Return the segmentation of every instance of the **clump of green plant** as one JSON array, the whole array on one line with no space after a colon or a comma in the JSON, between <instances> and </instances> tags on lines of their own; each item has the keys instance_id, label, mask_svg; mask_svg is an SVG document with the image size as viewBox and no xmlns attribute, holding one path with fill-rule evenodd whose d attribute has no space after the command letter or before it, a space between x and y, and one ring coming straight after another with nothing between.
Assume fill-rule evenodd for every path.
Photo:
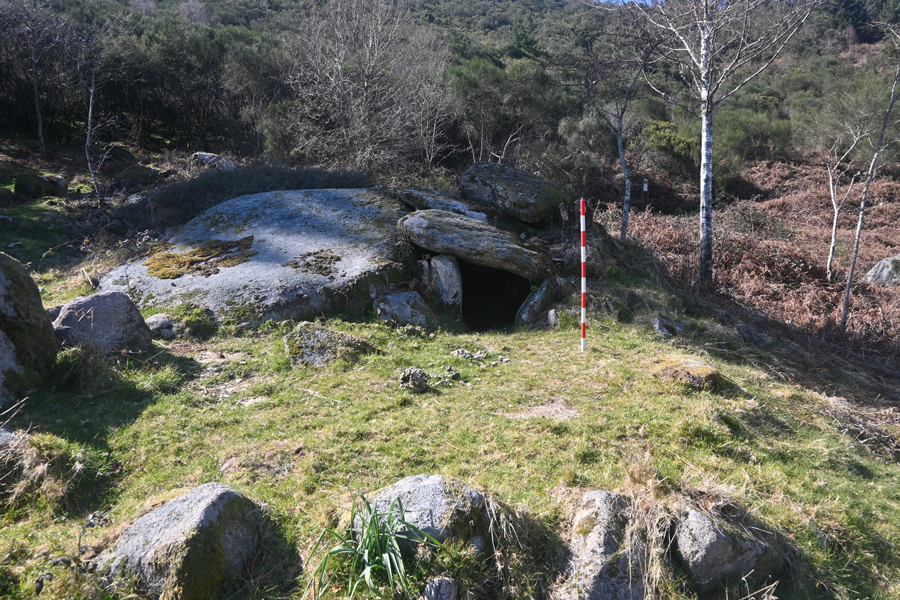
<instances>
[{"instance_id":1,"label":"clump of green plant","mask_svg":"<svg viewBox=\"0 0 900 600\"><path fill-rule=\"evenodd\" d=\"M169 314L180 319L185 328L185 332L188 336L202 340L208 340L217 332L217 324L214 316L208 309L188 304L190 305L182 305L171 310Z\"/></svg>"},{"instance_id":2,"label":"clump of green plant","mask_svg":"<svg viewBox=\"0 0 900 600\"><path fill-rule=\"evenodd\" d=\"M316 553L320 546L330 540L337 543L325 553L312 575L306 591L313 591L313 597L319 599L329 590L336 579L346 577L348 598L353 599L363 582L367 589L379 598L415 598L408 574L411 548L417 544L438 548L440 543L405 520L402 505L395 499L388 511L380 512L377 505L373 507L363 495L358 494L351 507L350 524L346 531L325 528L315 545L312 554Z\"/></svg>"},{"instance_id":3,"label":"clump of green plant","mask_svg":"<svg viewBox=\"0 0 900 600\"><path fill-rule=\"evenodd\" d=\"M58 354L54 369L54 389L74 391L89 396L94 396L107 392L119 382L119 376L109 360L89 349L77 346L61 350Z\"/></svg>"},{"instance_id":4,"label":"clump of green plant","mask_svg":"<svg viewBox=\"0 0 900 600\"><path fill-rule=\"evenodd\" d=\"M41 503L56 510L79 510L89 504L109 480L111 475L109 458L89 447L81 446L49 433L19 434L12 444L5 447L0 455L0 508L32 506L36 503Z\"/></svg>"}]
</instances>

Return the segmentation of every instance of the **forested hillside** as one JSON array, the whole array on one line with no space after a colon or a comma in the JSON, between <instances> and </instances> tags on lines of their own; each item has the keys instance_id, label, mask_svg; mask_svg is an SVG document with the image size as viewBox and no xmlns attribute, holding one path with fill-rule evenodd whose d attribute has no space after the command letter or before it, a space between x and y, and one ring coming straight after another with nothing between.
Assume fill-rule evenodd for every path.
<instances>
[{"instance_id":1,"label":"forested hillside","mask_svg":"<svg viewBox=\"0 0 900 600\"><path fill-rule=\"evenodd\" d=\"M701 94L675 29L655 26L647 5L565 1L397 1L329 0L154 1L2 0L0 8L0 132L31 157L53 148L84 149L84 166L100 173L94 194L113 194L117 185L103 168L104 148L117 141L148 157L167 152L219 151L241 159L360 170L378 182L452 189L459 174L473 162L498 161L549 177L585 197L612 228L656 246L664 266L682 283L730 293L740 302L816 335L851 331L869 341L889 341L898 335L894 313L869 321L891 296L884 288L863 289L860 312L842 327L841 286L847 281L854 251L854 227L870 163L875 184L867 205L888 214L874 217L888 229L870 235L871 227L862 226L860 276L900 242L890 224L898 134L893 118L884 121L896 65L895 5L887 2L843 2L754 5L738 31L725 21L717 39L738 35L712 55L724 83L710 95L711 156L704 162ZM759 263L750 270L762 279L747 292L748 269L739 273L729 245L746 232L742 250ZM803 174L805 197L784 203L791 181L776 182L785 169L766 170L777 163ZM782 230L769 247L746 248L761 239L740 223L753 218ZM731 226L700 229L696 215L701 209ZM804 266L779 280L770 264L787 262ZM888 124L877 162L871 161L884 123ZM798 321L793 305L816 306ZM640 228L626 230L631 209ZM664 218L649 221L644 209Z\"/></svg>"}]
</instances>

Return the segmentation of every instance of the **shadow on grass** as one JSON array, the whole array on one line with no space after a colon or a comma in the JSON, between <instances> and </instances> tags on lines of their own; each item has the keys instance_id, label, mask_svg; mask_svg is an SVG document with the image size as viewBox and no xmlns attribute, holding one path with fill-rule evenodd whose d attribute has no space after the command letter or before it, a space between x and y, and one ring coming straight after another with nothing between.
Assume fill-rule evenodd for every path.
<instances>
[{"instance_id":1,"label":"shadow on grass","mask_svg":"<svg viewBox=\"0 0 900 600\"><path fill-rule=\"evenodd\" d=\"M13 428L30 432L28 460L48 476L42 480L53 483L34 487L58 509L72 515L83 515L108 507L115 498L116 485L125 475L124 467L108 444L109 435L114 430L137 419L146 408L153 404L158 393L172 390L199 368L195 361L174 356L164 351L134 356L102 357L76 346L60 351L50 378L44 387L33 392L18 415L9 423ZM122 376L123 369L133 368L132 361L139 361L142 369L150 369L165 376L153 388L142 389ZM52 488L52 498L45 492Z\"/></svg>"}]
</instances>

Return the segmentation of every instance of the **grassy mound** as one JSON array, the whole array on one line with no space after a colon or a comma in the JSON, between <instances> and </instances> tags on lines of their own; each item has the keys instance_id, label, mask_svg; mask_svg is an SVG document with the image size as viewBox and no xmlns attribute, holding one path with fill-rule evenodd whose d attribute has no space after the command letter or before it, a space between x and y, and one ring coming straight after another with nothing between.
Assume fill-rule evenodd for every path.
<instances>
[{"instance_id":1,"label":"grassy mound","mask_svg":"<svg viewBox=\"0 0 900 600\"><path fill-rule=\"evenodd\" d=\"M102 377L75 374L97 365L79 365L69 356L54 385L33 394L13 424L39 430L44 447L66 447L66 456L91 456L93 472L110 473L89 490L79 484L77 505L39 495L6 507L0 531L0 578L10 598L31 597L34 579L48 571L59 575L43 584L55 596L101 594L94 576L50 562L59 555L83 562L109 541L109 531L184 488L220 480L267 504L305 561L322 528L336 525L350 493L372 491L410 474L441 473L460 478L529 517L544 534L530 537L545 546L526 551L508 543L501 566L476 564L463 548L448 548L440 560L427 556L413 573L419 586L428 575L457 573L477 598L544 596L549 586L565 577L556 549L565 532L563 511L552 497L559 486L616 489L642 501L649 524L667 523L667 513L686 501L711 508L734 506L784 540L793 568L774 590L780 598L896 597L900 592L900 556L893 540L900 539L900 490L896 414L861 367L833 357L825 374L817 352L775 337L759 346L746 343L738 326L683 312L685 304L658 284L647 262L627 260L633 267L605 268L609 275L591 294L593 310L587 353L581 354L574 320L557 330L425 335L376 323L329 322L327 326L365 340L383 351L317 369L292 368L282 340L294 325L269 323L252 332L223 327L207 341L182 340L159 346L152 354L105 367ZM263 573L236 584L235 597L301 596L305 585L292 563L273 561ZM722 386L696 386L658 374L658 365L682 354L700 357L728 383ZM399 389L399 371L413 365L440 376L450 366L461 374L418 396ZM670 598L696 597L676 565L670 565L657 594ZM652 332L648 317L662 313L687 325L686 333L666 340ZM757 591L737 581L727 590L728 598ZM99 510L111 527L84 528ZM459 348L488 355L480 361L451 354ZM537 568L534 555L546 560Z\"/></svg>"}]
</instances>

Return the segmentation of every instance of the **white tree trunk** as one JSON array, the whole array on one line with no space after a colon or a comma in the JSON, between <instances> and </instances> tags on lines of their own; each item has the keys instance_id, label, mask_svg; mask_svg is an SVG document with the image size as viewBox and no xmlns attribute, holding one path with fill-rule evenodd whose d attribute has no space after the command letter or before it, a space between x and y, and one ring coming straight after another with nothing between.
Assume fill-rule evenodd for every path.
<instances>
[{"instance_id":1,"label":"white tree trunk","mask_svg":"<svg viewBox=\"0 0 900 600\"><path fill-rule=\"evenodd\" d=\"M701 50L700 55L701 63L700 98L701 138L700 193L700 253L698 277L698 287L712 286L713 281L712 206L713 196L712 192L713 176L713 104L710 96L712 59L710 46L712 31L711 24L707 21L701 24Z\"/></svg>"},{"instance_id":2,"label":"white tree trunk","mask_svg":"<svg viewBox=\"0 0 900 600\"><path fill-rule=\"evenodd\" d=\"M620 238L623 242L626 241L630 210L630 204L632 185L630 172L627 166L625 155L622 131L622 120L620 114L619 127L617 131L617 143L620 163L625 179L625 186L621 227L620 234Z\"/></svg>"},{"instance_id":3,"label":"white tree trunk","mask_svg":"<svg viewBox=\"0 0 900 600\"><path fill-rule=\"evenodd\" d=\"M38 135L41 152L45 152L46 148L44 136L42 114L40 106L40 95L39 91L37 67L38 60L36 56L33 46L30 51L30 56L32 69L32 77L33 97L38 129Z\"/></svg>"},{"instance_id":4,"label":"white tree trunk","mask_svg":"<svg viewBox=\"0 0 900 600\"><path fill-rule=\"evenodd\" d=\"M826 266L827 275L826 276L828 282L833 284L834 278L834 274L832 269L836 247L836 240L838 232L839 214L839 207L835 204L834 209L831 238Z\"/></svg>"},{"instance_id":5,"label":"white tree trunk","mask_svg":"<svg viewBox=\"0 0 900 600\"><path fill-rule=\"evenodd\" d=\"M99 203L102 204L103 200L100 191L96 173L92 160L90 152L90 147L92 144L94 136L93 112L96 88L96 80L97 64L93 63L91 70L91 82L89 88L89 106L86 133L85 148L85 154L89 170L92 177L93 187Z\"/></svg>"},{"instance_id":6,"label":"white tree trunk","mask_svg":"<svg viewBox=\"0 0 900 600\"><path fill-rule=\"evenodd\" d=\"M860 211L856 232L853 255L850 266L845 292L840 327L843 332L846 328L849 312L850 294L859 252L869 189L875 175L880 154L884 146L884 140L891 121L890 121L893 108L900 97L897 92L898 82L900 78L900 64L898 64L894 77L891 91L889 104L886 111L878 142L867 173L866 182L861 196Z\"/></svg>"}]
</instances>

